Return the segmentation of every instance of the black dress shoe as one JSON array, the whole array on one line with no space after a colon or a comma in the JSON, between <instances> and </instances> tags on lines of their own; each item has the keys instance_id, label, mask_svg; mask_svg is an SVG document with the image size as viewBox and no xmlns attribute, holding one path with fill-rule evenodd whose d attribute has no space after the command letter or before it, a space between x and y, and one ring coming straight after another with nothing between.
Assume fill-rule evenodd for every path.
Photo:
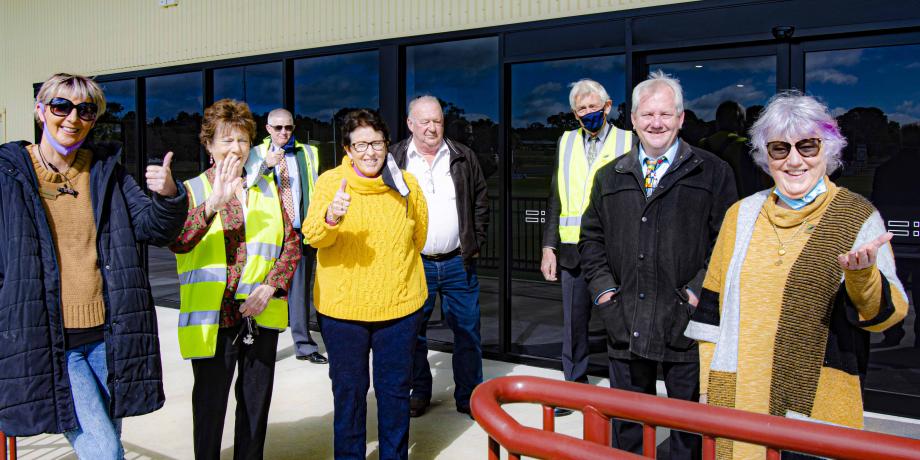
<instances>
[{"instance_id":1,"label":"black dress shoe","mask_svg":"<svg viewBox=\"0 0 920 460\"><path fill-rule=\"evenodd\" d=\"M328 364L328 359L324 356L318 352L314 352L308 355L297 355L296 358L297 360L308 361L315 364Z\"/></svg>"},{"instance_id":2,"label":"black dress shoe","mask_svg":"<svg viewBox=\"0 0 920 460\"><path fill-rule=\"evenodd\" d=\"M573 413L573 411L569 409L561 408L558 407L554 409L554 416L557 417L563 417L569 415Z\"/></svg>"},{"instance_id":3,"label":"black dress shoe","mask_svg":"<svg viewBox=\"0 0 920 460\"><path fill-rule=\"evenodd\" d=\"M414 398L410 398L410 417L414 418L422 416L426 411L431 401L427 399Z\"/></svg>"},{"instance_id":4,"label":"black dress shoe","mask_svg":"<svg viewBox=\"0 0 920 460\"><path fill-rule=\"evenodd\" d=\"M473 415L469 406L457 406L456 408L457 412L467 415L471 419L475 421L475 419Z\"/></svg>"}]
</instances>

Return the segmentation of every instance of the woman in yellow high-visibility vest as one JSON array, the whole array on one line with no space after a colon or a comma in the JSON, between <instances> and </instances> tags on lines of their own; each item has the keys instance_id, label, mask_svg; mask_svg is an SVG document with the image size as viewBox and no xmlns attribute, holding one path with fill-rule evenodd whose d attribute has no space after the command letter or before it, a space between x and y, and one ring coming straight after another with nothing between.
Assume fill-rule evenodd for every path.
<instances>
[{"instance_id":1,"label":"woman in yellow high-visibility vest","mask_svg":"<svg viewBox=\"0 0 920 460\"><path fill-rule=\"evenodd\" d=\"M191 360L195 379L192 396L195 458L219 459L224 416L235 368L239 371L235 391L237 402L234 443L237 458L262 458L272 391L278 334L287 324L286 292L301 255L299 240L289 221L270 172L244 183L243 170L255 131L255 122L248 106L240 101L223 99L206 109L199 138L210 154L213 165L198 176L184 182L189 196L189 213L182 232L170 249L176 253L181 302L178 332L181 356Z\"/></svg>"}]
</instances>

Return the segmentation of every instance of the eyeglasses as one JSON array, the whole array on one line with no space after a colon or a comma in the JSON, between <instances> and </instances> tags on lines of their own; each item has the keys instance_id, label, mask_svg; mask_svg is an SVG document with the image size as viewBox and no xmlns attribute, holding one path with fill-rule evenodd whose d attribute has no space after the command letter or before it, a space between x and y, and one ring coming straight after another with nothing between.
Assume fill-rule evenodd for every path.
<instances>
[{"instance_id":1,"label":"eyeglasses","mask_svg":"<svg viewBox=\"0 0 920 460\"><path fill-rule=\"evenodd\" d=\"M84 102L79 104L75 104L71 101L65 98L59 97L55 97L48 103L51 113L59 117L68 117L75 107L79 118L85 121L90 122L95 121L97 117L98 108L97 104L90 102Z\"/></svg>"},{"instance_id":2,"label":"eyeglasses","mask_svg":"<svg viewBox=\"0 0 920 460\"><path fill-rule=\"evenodd\" d=\"M278 131L284 131L291 132L295 129L293 125L270 125L273 130Z\"/></svg>"},{"instance_id":3,"label":"eyeglasses","mask_svg":"<svg viewBox=\"0 0 920 460\"><path fill-rule=\"evenodd\" d=\"M387 142L383 140L369 142L359 142L351 144L352 149L358 152L362 153L368 150L368 146L372 147L374 151L380 152L385 150Z\"/></svg>"},{"instance_id":4,"label":"eyeglasses","mask_svg":"<svg viewBox=\"0 0 920 460\"><path fill-rule=\"evenodd\" d=\"M800 156L807 158L814 157L819 154L821 147L822 139L818 138L809 138L797 141L794 145ZM766 144L767 152L772 159L779 160L785 159L789 154L793 145L784 141L771 141Z\"/></svg>"}]
</instances>

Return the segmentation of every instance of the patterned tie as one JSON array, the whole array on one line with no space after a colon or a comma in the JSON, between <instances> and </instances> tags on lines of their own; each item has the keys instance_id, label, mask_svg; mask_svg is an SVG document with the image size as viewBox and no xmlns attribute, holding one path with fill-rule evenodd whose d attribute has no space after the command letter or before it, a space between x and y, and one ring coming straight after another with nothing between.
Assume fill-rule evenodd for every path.
<instances>
[{"instance_id":1,"label":"patterned tie","mask_svg":"<svg viewBox=\"0 0 920 460\"><path fill-rule=\"evenodd\" d=\"M644 161L646 168L645 181L644 183L646 195L650 196L657 185L658 179L656 173L659 166L667 159L663 156L656 159L650 158L646 158Z\"/></svg>"},{"instance_id":2,"label":"patterned tie","mask_svg":"<svg viewBox=\"0 0 920 460\"><path fill-rule=\"evenodd\" d=\"M280 187L279 191L283 207L289 219L289 221L293 223L295 217L294 213L292 191L291 193L290 181L286 159L283 156L282 159L279 163Z\"/></svg>"},{"instance_id":3,"label":"patterned tie","mask_svg":"<svg viewBox=\"0 0 920 460\"><path fill-rule=\"evenodd\" d=\"M593 164L597 156L598 152L598 142L599 140L597 136L588 138L588 149L587 153L588 167L590 168Z\"/></svg>"}]
</instances>

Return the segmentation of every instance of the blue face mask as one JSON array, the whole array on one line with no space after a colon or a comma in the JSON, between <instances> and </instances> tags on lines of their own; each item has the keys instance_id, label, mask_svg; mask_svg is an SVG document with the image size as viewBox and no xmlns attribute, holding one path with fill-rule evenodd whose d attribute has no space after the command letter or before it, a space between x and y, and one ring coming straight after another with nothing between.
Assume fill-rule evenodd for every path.
<instances>
[{"instance_id":1,"label":"blue face mask","mask_svg":"<svg viewBox=\"0 0 920 460\"><path fill-rule=\"evenodd\" d=\"M777 188L774 188L774 192L778 197L781 200L794 210L798 210L813 202L816 198L827 191L826 185L823 177L806 195L801 198L796 199L790 198L781 193Z\"/></svg>"},{"instance_id":2,"label":"blue face mask","mask_svg":"<svg viewBox=\"0 0 920 460\"><path fill-rule=\"evenodd\" d=\"M599 132L603 126L605 121L604 109L600 110L580 116L580 120L585 130L586 130L593 134Z\"/></svg>"}]
</instances>

